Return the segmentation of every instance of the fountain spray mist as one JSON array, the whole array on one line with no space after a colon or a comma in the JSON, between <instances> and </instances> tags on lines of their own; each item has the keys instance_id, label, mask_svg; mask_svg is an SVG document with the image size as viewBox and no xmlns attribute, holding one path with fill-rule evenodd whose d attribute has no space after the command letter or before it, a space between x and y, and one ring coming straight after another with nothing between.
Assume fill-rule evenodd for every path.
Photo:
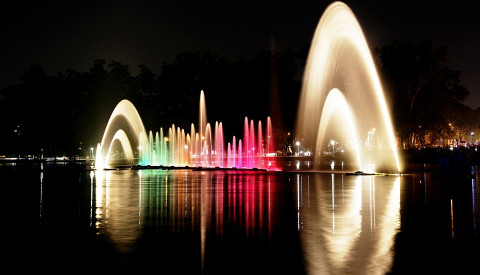
<instances>
[{"instance_id":1,"label":"fountain spray mist","mask_svg":"<svg viewBox=\"0 0 480 275\"><path fill-rule=\"evenodd\" d=\"M355 148L350 148L353 155L360 154L356 166L360 169L372 164L383 169L400 171L401 167L398 155L396 141L389 112L380 81L369 49L361 28L355 16L348 6L341 2L335 2L327 8L321 18L314 35L308 57L304 74L296 125L296 135L312 148L316 156L314 165L317 165L326 145L332 140L345 145L350 144ZM337 99L344 98L345 103L335 104L349 109L349 112L330 112L331 116L326 121L321 115L332 101L327 102L327 97L333 88ZM349 126L345 122L350 120L355 124L356 133L341 130ZM342 97L338 97L338 93L342 93ZM353 114L348 118L349 113Z\"/></svg>"}]
</instances>

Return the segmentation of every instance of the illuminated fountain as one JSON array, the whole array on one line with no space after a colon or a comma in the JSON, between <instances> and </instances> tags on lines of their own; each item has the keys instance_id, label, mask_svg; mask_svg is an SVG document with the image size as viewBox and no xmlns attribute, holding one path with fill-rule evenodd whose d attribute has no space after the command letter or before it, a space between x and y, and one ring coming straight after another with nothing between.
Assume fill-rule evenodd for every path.
<instances>
[{"instance_id":1,"label":"illuminated fountain","mask_svg":"<svg viewBox=\"0 0 480 275\"><path fill-rule=\"evenodd\" d=\"M334 148L343 148L344 152L351 157L357 170L366 170L378 168L396 172L401 170L393 128L383 90L369 49L361 28L353 13L348 6L340 2L335 2L328 7L321 18L314 35L305 69L297 119L297 136L315 152L314 165L318 167L324 152L329 152L326 148L330 142L335 146L331 151L335 157Z\"/></svg>"},{"instance_id":2,"label":"illuminated fountain","mask_svg":"<svg viewBox=\"0 0 480 275\"><path fill-rule=\"evenodd\" d=\"M127 100L122 100L115 108L107 124L101 143L97 145L95 164L95 169L102 169L119 164L131 166L135 165L148 166L200 167L262 169L273 169L271 158L275 153L275 148L273 143L272 124L268 116L265 133L260 120L255 130L254 121L245 117L244 134L244 140L237 140L235 136L225 145L222 122L215 122L214 130L207 120L204 92L201 91L200 97L198 133L193 122L190 128L190 133L173 124L166 132L161 128L155 133L151 130L147 133L139 114L133 104Z\"/></svg>"},{"instance_id":3,"label":"illuminated fountain","mask_svg":"<svg viewBox=\"0 0 480 275\"><path fill-rule=\"evenodd\" d=\"M145 143L146 133L143 123L134 105L129 100L122 100L116 107L112 113L107 124L101 143L97 145L95 160L95 169L102 169L112 163L112 148L119 143L122 147L124 155L121 159L128 164L133 164L135 161L133 150L132 148L138 148L140 145Z\"/></svg>"},{"instance_id":4,"label":"illuminated fountain","mask_svg":"<svg viewBox=\"0 0 480 275\"><path fill-rule=\"evenodd\" d=\"M314 152L314 167L320 166L324 153L330 153L335 158L341 157L346 159L350 156L355 169L371 172L381 169L387 171L401 171L394 132L383 90L371 55L361 28L352 11L344 3L336 2L328 7L321 18L313 39L305 69L297 119L297 138ZM189 132L173 124L164 132L163 127L156 131L146 132L136 109L130 102L123 100L115 109L108 123L102 141L98 146L96 160L96 169L107 167L120 159L124 162L144 166L155 166L241 168L270 168L272 164L269 158L275 156L271 122L268 117L265 131L260 120L256 129L254 121L245 117L243 139L232 138L230 142L225 139L222 122L217 122L213 125L207 122L205 95L200 91L199 118L197 127L192 123ZM114 153L120 144L123 154ZM334 149L340 150L340 156Z\"/></svg>"}]
</instances>

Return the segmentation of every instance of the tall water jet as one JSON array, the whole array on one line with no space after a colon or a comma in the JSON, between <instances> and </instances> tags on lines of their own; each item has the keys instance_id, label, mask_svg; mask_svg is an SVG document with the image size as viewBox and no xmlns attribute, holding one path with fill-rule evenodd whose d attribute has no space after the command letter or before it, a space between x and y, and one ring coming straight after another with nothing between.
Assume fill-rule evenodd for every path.
<instances>
[{"instance_id":1,"label":"tall water jet","mask_svg":"<svg viewBox=\"0 0 480 275\"><path fill-rule=\"evenodd\" d=\"M275 152L274 141L272 125L271 118L267 116L266 138L266 144L265 148L266 152L266 155L270 157L271 156L275 156Z\"/></svg>"},{"instance_id":2,"label":"tall water jet","mask_svg":"<svg viewBox=\"0 0 480 275\"><path fill-rule=\"evenodd\" d=\"M204 159L203 166L208 166L206 167L212 166L212 153L213 149L212 144L212 139L211 126L208 122L205 128L205 133L204 150Z\"/></svg>"},{"instance_id":3,"label":"tall water jet","mask_svg":"<svg viewBox=\"0 0 480 275\"><path fill-rule=\"evenodd\" d=\"M237 167L242 168L240 167L244 167L243 157L242 154L243 150L242 145L242 140L240 139L238 143L238 154Z\"/></svg>"},{"instance_id":4,"label":"tall water jet","mask_svg":"<svg viewBox=\"0 0 480 275\"><path fill-rule=\"evenodd\" d=\"M193 162L193 158L194 160L196 156L196 136L195 127L193 123L191 124L190 137L190 143L188 148L189 152L189 157L191 158L191 162Z\"/></svg>"},{"instance_id":5,"label":"tall water jet","mask_svg":"<svg viewBox=\"0 0 480 275\"><path fill-rule=\"evenodd\" d=\"M274 139L273 133L271 119L270 117L267 117L267 121L265 147L265 154L267 162L267 166L269 167L273 164L272 163L270 158L276 156L276 153L274 147L274 143L275 137Z\"/></svg>"},{"instance_id":6,"label":"tall water jet","mask_svg":"<svg viewBox=\"0 0 480 275\"><path fill-rule=\"evenodd\" d=\"M261 121L259 121L258 123L257 132L258 130L257 139L258 143L256 152L257 156L256 167L263 168L264 165L263 164L264 148L263 143L263 133Z\"/></svg>"},{"instance_id":7,"label":"tall water jet","mask_svg":"<svg viewBox=\"0 0 480 275\"><path fill-rule=\"evenodd\" d=\"M232 141L232 163L231 167L238 167L238 162L237 157L238 159L237 153L236 138L237 137L233 136Z\"/></svg>"},{"instance_id":8,"label":"tall water jet","mask_svg":"<svg viewBox=\"0 0 480 275\"><path fill-rule=\"evenodd\" d=\"M327 7L321 18L314 35L308 57L304 74L296 126L296 135L302 139L304 144L311 147L316 155L322 154L323 148L331 139L329 131L318 137L322 111L327 107L325 103L329 92L335 88L340 91L348 105L351 112L355 118L356 138L361 150L360 160L357 169L371 163L386 170L400 171L401 169L392 123L380 81L369 49L361 28L355 16L348 6L340 2L336 2ZM366 144L371 142L375 139L375 144ZM314 165L320 165L317 160ZM372 139L373 134L376 138Z\"/></svg>"},{"instance_id":9,"label":"tall water jet","mask_svg":"<svg viewBox=\"0 0 480 275\"><path fill-rule=\"evenodd\" d=\"M200 94L199 113L199 126L198 124L199 130L199 134L201 139L205 138L205 134L207 123L206 105L204 92L202 89Z\"/></svg>"},{"instance_id":10,"label":"tall water jet","mask_svg":"<svg viewBox=\"0 0 480 275\"><path fill-rule=\"evenodd\" d=\"M248 166L250 162L250 156L249 152L250 144L249 132L248 117L245 117L244 124L244 137L243 141L244 153L243 151L244 158L243 162L244 167L248 167Z\"/></svg>"},{"instance_id":11,"label":"tall water jet","mask_svg":"<svg viewBox=\"0 0 480 275\"><path fill-rule=\"evenodd\" d=\"M250 161L247 167L249 168L253 168L256 167L255 160L255 155L256 157L255 150L255 145L256 147L255 140L255 136L254 121L252 120L250 121L249 138L249 148L248 148L250 156Z\"/></svg>"}]
</instances>

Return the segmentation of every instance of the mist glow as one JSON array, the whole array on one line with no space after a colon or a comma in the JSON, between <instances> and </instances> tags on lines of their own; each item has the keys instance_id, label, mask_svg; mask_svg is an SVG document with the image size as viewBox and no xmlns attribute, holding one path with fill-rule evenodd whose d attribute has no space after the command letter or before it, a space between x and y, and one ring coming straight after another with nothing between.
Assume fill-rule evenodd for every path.
<instances>
[{"instance_id":1,"label":"mist glow","mask_svg":"<svg viewBox=\"0 0 480 275\"><path fill-rule=\"evenodd\" d=\"M366 162L375 162L396 170L401 170L393 128L389 112L380 81L366 41L361 28L355 16L348 6L340 2L335 2L327 8L321 18L314 35L305 69L297 119L297 134L315 149L316 155L321 153L319 146L331 139L330 134L337 134L336 140L341 140L344 144L348 138L354 138L363 147L369 131L373 128L377 129L375 142L374 146L368 146L376 149L377 154L367 154L374 157L369 160L363 148L359 168ZM325 132L318 136L323 109L328 108L326 101L329 92L336 88L343 95L355 120L356 135L346 135L337 132ZM347 119L344 115L335 123L346 125L340 121Z\"/></svg>"}]
</instances>

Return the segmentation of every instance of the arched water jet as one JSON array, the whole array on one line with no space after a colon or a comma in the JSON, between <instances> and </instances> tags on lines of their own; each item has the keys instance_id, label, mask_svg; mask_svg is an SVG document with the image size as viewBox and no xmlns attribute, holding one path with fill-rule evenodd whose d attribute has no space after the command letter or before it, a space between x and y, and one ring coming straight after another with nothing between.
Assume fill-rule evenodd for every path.
<instances>
[{"instance_id":1,"label":"arched water jet","mask_svg":"<svg viewBox=\"0 0 480 275\"><path fill-rule=\"evenodd\" d=\"M361 28L355 16L348 6L340 2L335 2L327 8L321 18L314 35L305 69L297 119L297 135L318 154L320 148L316 147L317 134L326 98L331 89L336 88L342 92L356 119L357 137L364 140L372 128L376 128L379 142L386 141L376 146L382 150L374 156L373 161L377 164L385 165L388 169L401 170L394 133L387 105L378 75L366 41ZM366 161L365 155L362 161Z\"/></svg>"},{"instance_id":2,"label":"arched water jet","mask_svg":"<svg viewBox=\"0 0 480 275\"><path fill-rule=\"evenodd\" d=\"M342 93L337 89L332 89L328 94L324 104L318 129L316 147L321 149L321 145L325 143L325 136L328 128L327 127L332 124L332 117L336 114L337 120L333 121L333 123L339 126L337 131L341 132L341 136L346 137L350 137L350 141L348 138L344 140L344 143L350 143L357 162L358 169L362 171L362 161L360 155L360 147L358 143L358 138L355 125L356 125L352 112ZM319 162L320 156L317 152L314 158L315 162ZM338 137L336 140L339 141Z\"/></svg>"},{"instance_id":3,"label":"arched water jet","mask_svg":"<svg viewBox=\"0 0 480 275\"><path fill-rule=\"evenodd\" d=\"M105 163L110 163L110 160L112 152L111 152L115 141L119 141L121 145L125 156L125 159L133 162L134 158L134 156L130 142L125 132L121 129L119 129L115 134L113 137L109 147L108 152L105 159Z\"/></svg>"},{"instance_id":4,"label":"arched water jet","mask_svg":"<svg viewBox=\"0 0 480 275\"><path fill-rule=\"evenodd\" d=\"M110 148L115 136L120 128L122 129L126 137L130 136L129 141L130 145L136 148L142 144L140 137L142 135L147 136L143 123L138 112L132 103L127 100L122 100L117 104L110 117L103 135L101 143L97 147L95 163L95 169L102 169L109 164L106 158L108 153L108 149Z\"/></svg>"}]
</instances>

